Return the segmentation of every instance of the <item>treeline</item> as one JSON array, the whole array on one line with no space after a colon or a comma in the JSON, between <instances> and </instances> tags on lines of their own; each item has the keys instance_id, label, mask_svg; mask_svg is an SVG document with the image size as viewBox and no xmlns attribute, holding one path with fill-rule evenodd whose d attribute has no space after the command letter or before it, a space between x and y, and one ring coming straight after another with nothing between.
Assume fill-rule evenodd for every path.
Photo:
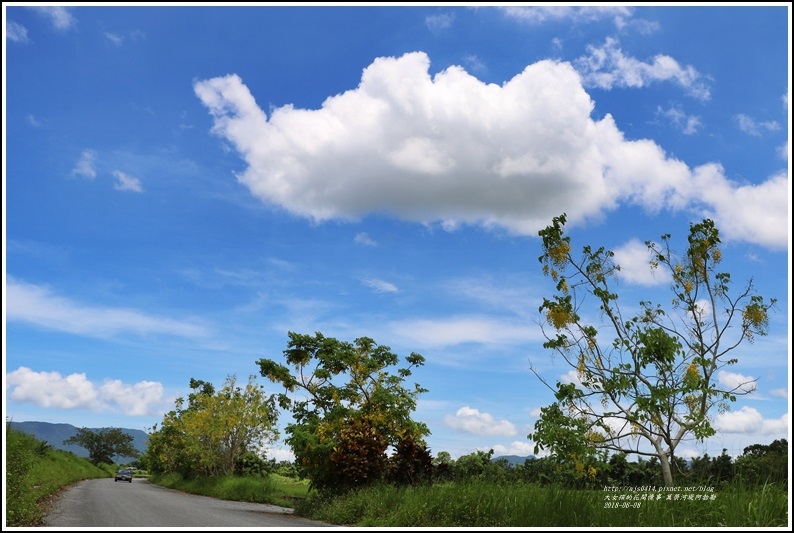
<instances>
[{"instance_id":1,"label":"treeline","mask_svg":"<svg viewBox=\"0 0 794 533\"><path fill-rule=\"evenodd\" d=\"M572 461L564 461L554 458L529 458L522 464L513 466L505 459L492 460L493 450L487 453L480 451L453 460L443 451L434 462L438 477L452 481L462 482L468 479L477 479L504 483L525 482L546 485L558 485L568 488L599 489L605 486L654 486L659 487L664 485L657 457L646 460L629 461L624 453L615 454L585 466ZM746 486L774 483L787 487L789 474L788 463L788 443L786 439L779 439L768 445L756 444L746 447L741 455L734 460L724 448L719 456L711 457L707 454L687 461L681 458L675 458L672 463L678 486L708 486L717 488L739 480Z\"/></svg>"}]
</instances>

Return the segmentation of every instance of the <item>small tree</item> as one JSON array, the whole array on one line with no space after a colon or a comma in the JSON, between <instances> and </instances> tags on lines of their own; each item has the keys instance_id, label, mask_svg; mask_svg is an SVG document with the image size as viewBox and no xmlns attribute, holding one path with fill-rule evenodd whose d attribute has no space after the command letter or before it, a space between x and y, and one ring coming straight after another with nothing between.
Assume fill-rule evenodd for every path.
<instances>
[{"instance_id":1,"label":"small tree","mask_svg":"<svg viewBox=\"0 0 794 533\"><path fill-rule=\"evenodd\" d=\"M64 440L64 444L76 444L86 449L89 453L89 459L93 464L98 465L102 463L113 464L113 456L140 457L140 452L132 446L134 437L117 428L105 428L95 431L85 428L78 428L76 434L68 439Z\"/></svg>"},{"instance_id":2,"label":"small tree","mask_svg":"<svg viewBox=\"0 0 794 533\"><path fill-rule=\"evenodd\" d=\"M258 360L261 375L284 386L285 392L277 395L280 407L293 411L294 422L285 427L289 436L286 440L295 455L299 471L310 480L312 487L322 491L347 489L371 483L384 478L388 464L386 452L389 447L414 453L424 444L423 437L430 433L426 426L410 419L416 407L416 397L425 390L416 383L412 391L404 388L404 382L411 374L411 367L424 365L424 358L415 352L406 358L410 366L397 370L397 375L390 374L389 368L399 363L399 357L386 346L379 345L369 338L361 337L350 343L327 337L318 332L313 336L289 332L290 341L284 355L290 368L269 359ZM410 440L415 446L399 446L403 440Z\"/></svg>"},{"instance_id":3,"label":"small tree","mask_svg":"<svg viewBox=\"0 0 794 533\"><path fill-rule=\"evenodd\" d=\"M149 468L156 472L178 472L185 476L200 474L207 476L230 475L242 470L246 457L249 464L252 460L251 454L258 455L261 445L278 437L278 432L275 428L278 412L271 398L266 397L262 386L255 384L255 376L249 376L249 380L245 387L239 387L235 376L229 376L221 389L216 394L214 386L201 380L191 379L190 386L193 391L188 397L187 406L181 397L176 400L176 409L166 414L159 428L154 426L147 455Z\"/></svg>"},{"instance_id":4,"label":"small tree","mask_svg":"<svg viewBox=\"0 0 794 533\"><path fill-rule=\"evenodd\" d=\"M752 280L735 296L730 295L730 275L716 270L721 258L719 233L711 219L690 225L689 243L683 258L677 258L670 249L670 235L663 235L661 244L645 242L651 255L650 268L666 270L671 280L673 314L669 314L660 306L641 300L639 314L626 319L619 307L612 284L621 267L613 262L613 252L584 246L579 261L571 253L570 238L564 232L565 213L540 232L544 254L539 257L543 270L556 284L557 294L539 306L546 322L540 325L547 340L543 346L555 351L577 372L579 383L558 383L554 389L556 402L542 409L533 434L527 436L536 442L536 451L547 446L556 456L582 463L598 449L658 457L665 486L673 485L672 468L676 448L688 433L702 441L715 433L708 418L714 407L725 412L737 396L753 391L754 380L726 389L717 382L717 371L738 361L727 356L743 341L753 342L754 336L767 334L769 311L776 300L766 301L754 293ZM603 327L615 336L608 341L601 340L597 327L585 323L580 315L588 297L593 299L604 320ZM641 440L651 445L651 451L638 447ZM548 385L534 368L533 372Z\"/></svg>"}]
</instances>

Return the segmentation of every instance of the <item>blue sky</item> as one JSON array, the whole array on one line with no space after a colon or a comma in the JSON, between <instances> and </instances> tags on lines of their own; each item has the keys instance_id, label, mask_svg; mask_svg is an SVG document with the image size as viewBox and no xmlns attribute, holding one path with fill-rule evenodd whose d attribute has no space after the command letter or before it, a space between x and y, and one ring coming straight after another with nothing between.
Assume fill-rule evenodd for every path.
<instances>
[{"instance_id":1,"label":"blue sky","mask_svg":"<svg viewBox=\"0 0 794 533\"><path fill-rule=\"evenodd\" d=\"M620 303L630 311L643 299L667 305L671 296L664 281L650 276L643 242L668 234L683 251L690 223L712 218L723 240L723 270L730 272L737 292L751 277L759 294L779 300L766 336L735 350L740 362L719 376L722 383L757 377L758 389L713 418L718 434L704 443L686 442L678 455L740 454L745 446L790 437L790 19L790 3L758 6L575 7L371 6L123 7L34 7L4 2L4 225L3 357L6 419L147 430L160 421L194 377L221 386L228 375L258 375L258 358L282 359L290 331L350 340L367 335L402 357L417 351L427 360L410 378L430 391L420 396L415 417L430 426L429 449L457 457L479 450L528 456L535 445L526 436L553 395L529 369L535 366L549 382L570 379L569 368L542 346L538 306L555 288L541 273L539 231L564 211L575 250L587 244L613 249L622 268ZM289 458L281 443L272 443L271 456ZM258 376L269 393L279 388Z\"/></svg>"}]
</instances>

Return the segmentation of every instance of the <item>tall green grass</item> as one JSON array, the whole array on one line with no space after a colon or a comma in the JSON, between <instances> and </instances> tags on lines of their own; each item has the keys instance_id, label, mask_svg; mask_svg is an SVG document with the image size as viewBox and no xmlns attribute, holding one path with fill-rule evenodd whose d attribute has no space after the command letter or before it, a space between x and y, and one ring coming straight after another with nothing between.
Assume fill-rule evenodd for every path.
<instances>
[{"instance_id":1,"label":"tall green grass","mask_svg":"<svg viewBox=\"0 0 794 533\"><path fill-rule=\"evenodd\" d=\"M7 526L34 526L40 524L46 510L47 500L65 487L81 480L113 476L112 467L101 468L69 452L53 449L50 445L41 442L29 435L6 426L6 513L5 520Z\"/></svg>"},{"instance_id":2,"label":"tall green grass","mask_svg":"<svg viewBox=\"0 0 794 533\"><path fill-rule=\"evenodd\" d=\"M475 481L470 483L437 485L406 489L384 486L373 487L328 500L313 494L296 510L296 514L335 524L366 527L785 527L789 522L787 488L771 485L749 488L737 483L714 493L715 499L689 499L681 492L655 499L658 493L646 493L646 501L607 500L607 491L576 490L530 484L502 484Z\"/></svg>"},{"instance_id":3,"label":"tall green grass","mask_svg":"<svg viewBox=\"0 0 794 533\"><path fill-rule=\"evenodd\" d=\"M302 482L274 474L263 477L257 476L224 476L208 478L183 479L179 474L149 476L149 482L162 486L189 493L214 497L220 499L277 505L287 507L293 507L295 503L306 497L308 490L308 482Z\"/></svg>"}]
</instances>

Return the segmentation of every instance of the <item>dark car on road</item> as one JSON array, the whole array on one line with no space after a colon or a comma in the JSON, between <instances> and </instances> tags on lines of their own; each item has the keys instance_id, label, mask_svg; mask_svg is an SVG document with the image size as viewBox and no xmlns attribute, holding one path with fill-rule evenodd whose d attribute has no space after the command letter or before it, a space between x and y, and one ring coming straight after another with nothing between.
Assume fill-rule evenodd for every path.
<instances>
[{"instance_id":1,"label":"dark car on road","mask_svg":"<svg viewBox=\"0 0 794 533\"><path fill-rule=\"evenodd\" d=\"M133 474L130 469L121 469L116 472L114 481L117 482L120 481L118 480L132 482Z\"/></svg>"}]
</instances>

